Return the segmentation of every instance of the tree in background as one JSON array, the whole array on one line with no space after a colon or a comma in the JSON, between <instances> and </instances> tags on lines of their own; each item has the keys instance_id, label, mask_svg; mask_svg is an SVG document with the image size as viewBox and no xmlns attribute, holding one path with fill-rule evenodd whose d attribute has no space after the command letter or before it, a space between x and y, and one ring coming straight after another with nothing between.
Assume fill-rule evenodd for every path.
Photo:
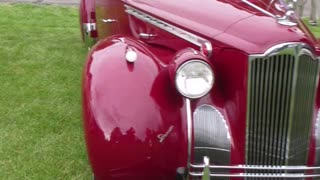
<instances>
[{"instance_id":1,"label":"tree in background","mask_svg":"<svg viewBox=\"0 0 320 180\"><path fill-rule=\"evenodd\" d=\"M303 17L304 13L304 9L306 4L310 2L311 3L310 6L311 8L309 20L310 25L316 26L318 24L317 19L318 21L318 14L317 10L318 2L320 0L287 0L288 3L292 3L294 4L294 8L299 16L302 17Z\"/></svg>"},{"instance_id":2,"label":"tree in background","mask_svg":"<svg viewBox=\"0 0 320 180\"><path fill-rule=\"evenodd\" d=\"M317 11L318 0L311 0L311 8L310 19L309 21L311 25L316 26L318 24L317 19L318 14Z\"/></svg>"}]
</instances>

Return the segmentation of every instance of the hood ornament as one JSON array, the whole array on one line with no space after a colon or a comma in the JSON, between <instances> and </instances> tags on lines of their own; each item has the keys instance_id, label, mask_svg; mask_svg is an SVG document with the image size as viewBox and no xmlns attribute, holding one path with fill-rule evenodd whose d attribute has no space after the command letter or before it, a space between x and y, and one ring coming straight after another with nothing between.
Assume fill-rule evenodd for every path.
<instances>
[{"instance_id":1,"label":"hood ornament","mask_svg":"<svg viewBox=\"0 0 320 180\"><path fill-rule=\"evenodd\" d=\"M288 5L286 5L282 3L282 5L286 7L286 11L284 16L277 16L271 13L256 5L252 3L247 0L240 0L243 2L248 5L265 14L276 19L279 24L287 26L296 26L297 24L298 23L293 21L295 12L294 11L294 4L292 4L296 1L293 2L292 0Z\"/></svg>"}]
</instances>

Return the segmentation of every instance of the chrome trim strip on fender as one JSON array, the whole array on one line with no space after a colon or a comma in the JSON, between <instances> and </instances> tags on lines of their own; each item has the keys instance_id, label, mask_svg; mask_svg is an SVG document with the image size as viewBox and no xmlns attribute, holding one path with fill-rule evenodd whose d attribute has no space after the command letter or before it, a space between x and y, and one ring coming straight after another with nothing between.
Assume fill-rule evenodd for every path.
<instances>
[{"instance_id":1,"label":"chrome trim strip on fender","mask_svg":"<svg viewBox=\"0 0 320 180\"><path fill-rule=\"evenodd\" d=\"M207 55L209 58L211 55L213 50L211 42L208 40L186 31L173 25L156 18L152 16L142 12L130 6L126 5L125 6L126 10L125 11L129 14L141 20L151 24L170 33L183 39L199 47L203 54ZM204 52L208 51L208 53ZM205 49L202 48L207 48Z\"/></svg>"},{"instance_id":2,"label":"chrome trim strip on fender","mask_svg":"<svg viewBox=\"0 0 320 180\"><path fill-rule=\"evenodd\" d=\"M187 133L188 139L188 157L187 164L189 165L191 161L191 157L192 143L192 128L193 130L192 123L192 116L191 107L191 103L190 99L186 98L185 101L186 105L187 121L187 131L188 135Z\"/></svg>"}]
</instances>

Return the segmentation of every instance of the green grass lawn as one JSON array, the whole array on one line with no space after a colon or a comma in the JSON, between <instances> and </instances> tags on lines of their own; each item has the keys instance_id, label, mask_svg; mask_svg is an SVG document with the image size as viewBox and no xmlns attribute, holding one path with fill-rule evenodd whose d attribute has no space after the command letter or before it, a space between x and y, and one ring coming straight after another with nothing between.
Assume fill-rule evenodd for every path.
<instances>
[{"instance_id":1,"label":"green grass lawn","mask_svg":"<svg viewBox=\"0 0 320 180\"><path fill-rule=\"evenodd\" d=\"M80 36L78 20L78 12L77 7L42 6L23 4L10 5L6 4L0 4L0 179L15 179L19 180L30 179L90 179L91 174L86 155L82 129L80 88L82 69L87 52L80 40ZM316 33L320 36L320 27L311 27Z\"/></svg>"},{"instance_id":2,"label":"green grass lawn","mask_svg":"<svg viewBox=\"0 0 320 180\"><path fill-rule=\"evenodd\" d=\"M320 20L318 26L311 26L308 21L310 19L303 19L304 22L314 34L314 35L316 38L320 38Z\"/></svg>"},{"instance_id":3,"label":"green grass lawn","mask_svg":"<svg viewBox=\"0 0 320 180\"><path fill-rule=\"evenodd\" d=\"M7 4L0 4L0 179L90 179L90 168L87 160L82 129L80 88L82 69L87 52L80 40L78 13L77 7L42 6L22 4L11 5Z\"/></svg>"}]
</instances>

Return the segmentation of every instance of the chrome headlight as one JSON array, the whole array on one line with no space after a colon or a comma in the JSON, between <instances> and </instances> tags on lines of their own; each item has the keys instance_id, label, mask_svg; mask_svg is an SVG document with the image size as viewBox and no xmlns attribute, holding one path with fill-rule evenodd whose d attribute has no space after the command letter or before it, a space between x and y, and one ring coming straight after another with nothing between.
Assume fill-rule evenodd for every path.
<instances>
[{"instance_id":1,"label":"chrome headlight","mask_svg":"<svg viewBox=\"0 0 320 180\"><path fill-rule=\"evenodd\" d=\"M179 67L176 73L175 82L178 91L185 97L194 99L195 98L199 98L207 94L212 88L214 81L214 76L212 68L205 62L201 60L192 60L186 62Z\"/></svg>"}]
</instances>

